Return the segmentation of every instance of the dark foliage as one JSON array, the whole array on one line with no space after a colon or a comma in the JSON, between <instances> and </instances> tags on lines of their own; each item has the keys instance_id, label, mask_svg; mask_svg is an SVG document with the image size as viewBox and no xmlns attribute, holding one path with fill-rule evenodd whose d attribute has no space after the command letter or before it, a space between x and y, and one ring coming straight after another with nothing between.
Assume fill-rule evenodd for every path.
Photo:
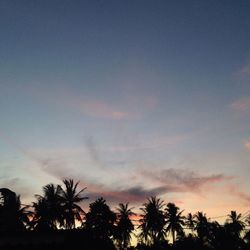
<instances>
[{"instance_id":1,"label":"dark foliage","mask_svg":"<svg viewBox=\"0 0 250 250\"><path fill-rule=\"evenodd\" d=\"M80 205L83 200L88 199L82 194L85 188L77 190L79 182L74 183L73 179L63 180L64 186L49 184L43 187L43 195L36 195L36 200L32 206L22 205L19 195L6 188L0 188L0 250L8 250L41 250L78 249L127 250L221 250L250 250L250 216L239 214L232 210L224 224L220 224L216 221L212 221L201 211L193 215L189 213L183 217L183 211L173 203L166 204L160 199L156 197L149 197L141 209L142 213L137 216L127 204L120 204L115 213L107 204L104 198L100 198L89 205L89 211L85 214ZM131 246L131 238L137 228L137 246ZM137 227L130 217L137 217ZM79 221L81 226L76 229L76 221Z\"/></svg>"}]
</instances>

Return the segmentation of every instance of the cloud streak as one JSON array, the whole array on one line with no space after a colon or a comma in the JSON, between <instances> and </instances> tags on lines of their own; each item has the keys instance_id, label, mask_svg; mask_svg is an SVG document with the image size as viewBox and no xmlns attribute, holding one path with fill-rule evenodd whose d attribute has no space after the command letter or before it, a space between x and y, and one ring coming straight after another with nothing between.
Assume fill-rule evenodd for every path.
<instances>
[{"instance_id":1,"label":"cloud streak","mask_svg":"<svg viewBox=\"0 0 250 250\"><path fill-rule=\"evenodd\" d=\"M226 182L234 178L231 176L226 176L222 174L204 175L203 176L190 170L169 168L170 169L166 169L158 171L150 171L148 170L141 172L141 175L146 178L157 184L165 185L166 191L169 190L169 192L190 192L197 193L202 191L203 187L207 187L217 183Z\"/></svg>"},{"instance_id":2,"label":"cloud streak","mask_svg":"<svg viewBox=\"0 0 250 250\"><path fill-rule=\"evenodd\" d=\"M42 155L27 150L21 146L5 136L0 137L6 137L5 140L31 160L37 163L41 171L46 173L59 180L66 178L72 178L76 180L80 180L81 186L88 187L86 191L92 200L102 196L114 205L120 202L130 202L134 204L142 203L147 197L167 194L172 193L184 193L201 194L204 190L208 191L216 186L221 185L230 186L231 182L234 178L233 176L227 176L223 174L200 174L191 170L183 169L177 169L173 168L149 170L149 169L139 170L132 173L128 172L126 178L131 181L126 182L122 181L121 172L112 171L112 177L116 180L116 184L108 184L104 179L98 179L98 172L95 173L95 179L91 179L86 168L83 172L78 169L72 169L65 160L41 156ZM99 155L99 147L96 151L96 144L90 136L87 141L89 152L97 162L102 162ZM234 195L247 202L250 202L250 197L246 194L238 189L234 189L231 193ZM18 186L18 179L14 179L8 184L13 184L13 186ZM110 172L108 171L102 171L102 176L109 176ZM248 142L244 145L249 148ZM136 178L131 178L131 175L136 176ZM143 179L143 183L139 182ZM97 168L97 171L102 170Z\"/></svg>"},{"instance_id":3,"label":"cloud streak","mask_svg":"<svg viewBox=\"0 0 250 250\"><path fill-rule=\"evenodd\" d=\"M244 97L237 100L232 103L231 106L233 109L241 112L248 113L250 112L250 96L246 96L248 97Z\"/></svg>"},{"instance_id":4,"label":"cloud streak","mask_svg":"<svg viewBox=\"0 0 250 250\"><path fill-rule=\"evenodd\" d=\"M121 110L107 102L106 102L92 98L92 99L85 97L78 97L70 98L69 95L66 99L66 102L73 107L80 111L82 114L94 117L105 118L107 118L115 120L120 120L124 119L128 117L128 113Z\"/></svg>"}]
</instances>

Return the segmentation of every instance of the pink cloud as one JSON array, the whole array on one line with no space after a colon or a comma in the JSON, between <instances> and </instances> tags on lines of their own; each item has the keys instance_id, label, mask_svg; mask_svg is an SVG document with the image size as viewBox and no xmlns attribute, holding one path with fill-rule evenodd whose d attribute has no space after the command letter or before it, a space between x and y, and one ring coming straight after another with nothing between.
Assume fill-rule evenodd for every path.
<instances>
[{"instance_id":1,"label":"pink cloud","mask_svg":"<svg viewBox=\"0 0 250 250\"><path fill-rule=\"evenodd\" d=\"M250 150L250 140L249 140L245 142L244 145L246 149Z\"/></svg>"},{"instance_id":2,"label":"pink cloud","mask_svg":"<svg viewBox=\"0 0 250 250\"><path fill-rule=\"evenodd\" d=\"M98 99L85 95L80 95L77 93L73 92L69 89L64 88L62 89L58 89L54 88L50 89L46 89L41 86L31 86L25 90L32 96L42 101L46 100L46 104L50 103L49 104L54 106L57 105L64 106L64 108L70 108L82 113L82 114L94 117L107 118L118 120L125 119L128 115L128 113L122 110L114 104L108 101L105 101Z\"/></svg>"},{"instance_id":3,"label":"pink cloud","mask_svg":"<svg viewBox=\"0 0 250 250\"><path fill-rule=\"evenodd\" d=\"M76 99L72 100L72 104L79 109L80 112L87 115L95 117L108 118L114 119L118 120L126 118L128 115L127 113L120 110L113 105L112 105L108 103L97 100L92 100L84 98L85 99Z\"/></svg>"},{"instance_id":4,"label":"pink cloud","mask_svg":"<svg viewBox=\"0 0 250 250\"><path fill-rule=\"evenodd\" d=\"M243 112L250 112L250 96L246 96L248 97L244 97L237 100L232 103L231 106L233 109Z\"/></svg>"}]
</instances>

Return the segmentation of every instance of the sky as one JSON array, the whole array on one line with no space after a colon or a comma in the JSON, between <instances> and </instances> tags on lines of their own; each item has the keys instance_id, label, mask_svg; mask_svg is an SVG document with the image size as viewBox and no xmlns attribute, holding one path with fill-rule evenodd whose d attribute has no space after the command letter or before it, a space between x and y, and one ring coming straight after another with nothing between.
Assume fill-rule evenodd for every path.
<instances>
[{"instance_id":1,"label":"sky","mask_svg":"<svg viewBox=\"0 0 250 250\"><path fill-rule=\"evenodd\" d=\"M64 177L80 181L79 187L87 187L85 192L90 198L84 206L102 195L113 208L123 201L140 208L147 197L156 195L166 202L175 202L185 213L203 211L210 217L227 215L232 209L247 214L250 206L250 17L250 2L246 0L239 1L225 0L218 1L184 0L77 0L73 1L65 0L0 0L0 187L7 187L20 194L24 203L35 201L34 194L42 194L42 186L50 183L61 184Z\"/></svg>"}]
</instances>

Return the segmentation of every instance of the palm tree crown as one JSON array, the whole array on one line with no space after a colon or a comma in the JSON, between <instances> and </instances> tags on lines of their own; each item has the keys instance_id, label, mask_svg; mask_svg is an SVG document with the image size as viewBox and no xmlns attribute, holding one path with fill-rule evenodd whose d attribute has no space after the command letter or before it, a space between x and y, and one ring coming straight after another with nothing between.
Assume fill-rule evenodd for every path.
<instances>
[{"instance_id":1,"label":"palm tree crown","mask_svg":"<svg viewBox=\"0 0 250 250\"><path fill-rule=\"evenodd\" d=\"M142 219L140 219L141 224L139 227L141 230L139 237L146 242L150 244L157 244L159 241L164 240L165 230L164 231L165 222L163 208L164 204L163 201L158 198L154 197L150 197L147 202L143 204L144 206L145 207L141 208L142 212L143 212Z\"/></svg>"},{"instance_id":2,"label":"palm tree crown","mask_svg":"<svg viewBox=\"0 0 250 250\"><path fill-rule=\"evenodd\" d=\"M241 213L237 214L236 211L231 211L229 215L228 213L228 218L225 224L226 227L231 234L235 236L239 237L241 232L244 228L245 227L245 223L241 220L242 216Z\"/></svg>"},{"instance_id":3,"label":"palm tree crown","mask_svg":"<svg viewBox=\"0 0 250 250\"><path fill-rule=\"evenodd\" d=\"M85 213L79 205L77 204L86 199L88 199L88 197L82 195L83 191L87 188L84 188L77 192L77 188L79 184L79 182L74 183L74 179L64 179L63 181L65 189L66 190L62 189L61 199L62 201L64 220L64 224L67 229L70 229L75 228L75 220L82 221L82 217Z\"/></svg>"},{"instance_id":4,"label":"palm tree crown","mask_svg":"<svg viewBox=\"0 0 250 250\"><path fill-rule=\"evenodd\" d=\"M185 224L185 220L184 222L185 217L181 215L183 211L179 211L180 209L173 203L168 203L166 209L165 208L166 212L165 215L167 228L166 229L167 232L171 232L172 236L173 244L175 241L175 233L177 233L177 235L182 236L184 235L183 227Z\"/></svg>"},{"instance_id":5,"label":"palm tree crown","mask_svg":"<svg viewBox=\"0 0 250 250\"><path fill-rule=\"evenodd\" d=\"M118 209L117 207L118 215L117 213L118 221L116 231L117 231L116 236L117 240L119 244L119 248L122 249L126 249L130 242L131 238L131 234L134 229L134 226L130 218L132 216L136 214L132 212L131 208L128 207L128 203L125 204L121 203L120 203Z\"/></svg>"},{"instance_id":6,"label":"palm tree crown","mask_svg":"<svg viewBox=\"0 0 250 250\"><path fill-rule=\"evenodd\" d=\"M62 189L60 185L49 184L43 187L43 195L36 195L37 200L38 201L33 203L34 212L33 223L33 227L37 228L38 230L55 229L57 228L57 224L61 226L63 221L62 216L62 208L61 201Z\"/></svg>"},{"instance_id":7,"label":"palm tree crown","mask_svg":"<svg viewBox=\"0 0 250 250\"><path fill-rule=\"evenodd\" d=\"M101 197L89 205L90 208L88 213L86 215L86 219L85 226L86 230L87 230L95 235L95 237L100 238L106 239L114 235L114 224L116 220L116 215L110 208L106 203L106 200L105 200Z\"/></svg>"},{"instance_id":8,"label":"palm tree crown","mask_svg":"<svg viewBox=\"0 0 250 250\"><path fill-rule=\"evenodd\" d=\"M0 200L1 200L0 205L0 230L8 232L18 231L22 231L26 229L25 228L29 223L29 218L30 212L26 209L30 206L25 205L23 206L22 207L20 199L20 195L16 195L16 193L6 188L1 188L0 191L1 195Z\"/></svg>"}]
</instances>

